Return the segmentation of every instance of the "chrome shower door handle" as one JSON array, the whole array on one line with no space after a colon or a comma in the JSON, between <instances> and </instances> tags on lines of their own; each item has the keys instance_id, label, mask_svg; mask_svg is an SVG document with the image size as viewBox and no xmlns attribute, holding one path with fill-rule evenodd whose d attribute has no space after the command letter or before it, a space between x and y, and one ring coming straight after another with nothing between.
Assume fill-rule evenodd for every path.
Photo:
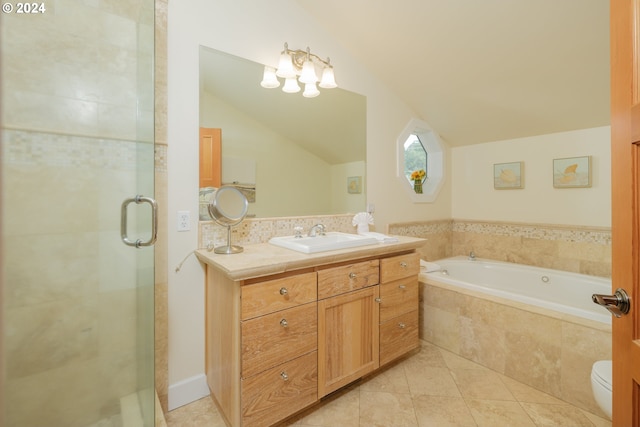
<instances>
[{"instance_id":1,"label":"chrome shower door handle","mask_svg":"<svg viewBox=\"0 0 640 427\"><path fill-rule=\"evenodd\" d=\"M630 312L630 300L625 290L619 287L613 295L592 294L592 300L593 302L604 307L608 310L617 318Z\"/></svg>"},{"instance_id":2,"label":"chrome shower door handle","mask_svg":"<svg viewBox=\"0 0 640 427\"><path fill-rule=\"evenodd\" d=\"M155 242L157 238L157 225L158 221L157 212L157 203L153 198L145 197L141 195L136 195L135 197L124 200L121 206L121 239L126 245L138 248L146 246L152 246ZM139 239L135 241L130 240L127 234L127 208L129 204L135 202L136 204L147 203L151 206L152 212L151 235L150 239L146 241Z\"/></svg>"}]
</instances>

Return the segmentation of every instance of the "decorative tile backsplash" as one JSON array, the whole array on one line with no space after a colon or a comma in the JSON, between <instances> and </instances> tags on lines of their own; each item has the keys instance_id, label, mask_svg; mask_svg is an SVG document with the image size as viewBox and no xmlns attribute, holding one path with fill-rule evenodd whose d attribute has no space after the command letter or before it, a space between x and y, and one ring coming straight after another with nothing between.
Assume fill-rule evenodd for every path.
<instances>
[{"instance_id":1,"label":"decorative tile backsplash","mask_svg":"<svg viewBox=\"0 0 640 427\"><path fill-rule=\"evenodd\" d=\"M294 227L301 226L306 233L314 224L323 223L329 231L337 231L351 233L355 232L355 228L352 224L353 214L343 214L341 215L327 215L292 217L262 218L248 218L236 227L232 227L231 235L232 243L240 245L266 243L272 237L292 235L296 233ZM220 246L226 245L227 229L212 221L200 221L199 226L199 237L198 248L205 248L209 245Z\"/></svg>"}]
</instances>

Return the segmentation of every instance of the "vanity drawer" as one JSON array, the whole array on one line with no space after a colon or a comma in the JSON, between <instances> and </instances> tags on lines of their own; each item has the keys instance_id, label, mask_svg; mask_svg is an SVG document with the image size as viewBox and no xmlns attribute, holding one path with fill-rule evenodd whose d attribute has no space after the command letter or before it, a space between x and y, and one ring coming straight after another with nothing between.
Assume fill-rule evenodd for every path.
<instances>
[{"instance_id":1,"label":"vanity drawer","mask_svg":"<svg viewBox=\"0 0 640 427\"><path fill-rule=\"evenodd\" d=\"M408 254L380 259L380 277L381 283L384 283L411 276L416 276L420 273L419 254L417 253L412 253Z\"/></svg>"},{"instance_id":2,"label":"vanity drawer","mask_svg":"<svg viewBox=\"0 0 640 427\"><path fill-rule=\"evenodd\" d=\"M243 426L257 427L270 426L293 414L317 401L317 352L313 352L268 370L260 374L243 380L241 385L242 415L242 422Z\"/></svg>"},{"instance_id":3,"label":"vanity drawer","mask_svg":"<svg viewBox=\"0 0 640 427\"><path fill-rule=\"evenodd\" d=\"M389 362L401 356L414 349L419 347L419 332L418 328L419 318L419 310L415 310L392 319L380 325L380 366Z\"/></svg>"},{"instance_id":4,"label":"vanity drawer","mask_svg":"<svg viewBox=\"0 0 640 427\"><path fill-rule=\"evenodd\" d=\"M317 299L317 276L315 272L310 272L282 278L260 282L253 284L242 286L241 293L241 318L244 320L314 301Z\"/></svg>"},{"instance_id":5,"label":"vanity drawer","mask_svg":"<svg viewBox=\"0 0 640 427\"><path fill-rule=\"evenodd\" d=\"M317 349L317 302L307 304L241 322L242 350L242 378L249 377L284 362Z\"/></svg>"},{"instance_id":6,"label":"vanity drawer","mask_svg":"<svg viewBox=\"0 0 640 427\"><path fill-rule=\"evenodd\" d=\"M379 280L379 262L377 259L324 269L318 270L318 300L345 293L350 291L359 289L378 284Z\"/></svg>"},{"instance_id":7,"label":"vanity drawer","mask_svg":"<svg viewBox=\"0 0 640 427\"><path fill-rule=\"evenodd\" d=\"M380 284L380 321L381 323L405 313L418 309L419 289L418 280L416 276L411 277L398 280L386 283Z\"/></svg>"}]
</instances>

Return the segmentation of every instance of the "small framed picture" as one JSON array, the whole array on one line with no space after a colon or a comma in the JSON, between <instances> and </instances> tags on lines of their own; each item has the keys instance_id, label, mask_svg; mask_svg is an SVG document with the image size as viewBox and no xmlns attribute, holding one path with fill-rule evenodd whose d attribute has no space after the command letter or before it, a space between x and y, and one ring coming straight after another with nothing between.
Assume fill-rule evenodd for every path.
<instances>
[{"instance_id":1,"label":"small framed picture","mask_svg":"<svg viewBox=\"0 0 640 427\"><path fill-rule=\"evenodd\" d=\"M494 164L494 189L520 189L524 188L524 162L512 162L510 163L504 163Z\"/></svg>"},{"instance_id":2,"label":"small framed picture","mask_svg":"<svg viewBox=\"0 0 640 427\"><path fill-rule=\"evenodd\" d=\"M348 193L353 194L360 194L362 191L362 177L360 176L354 176L352 177L347 177L347 189Z\"/></svg>"},{"instance_id":3,"label":"small framed picture","mask_svg":"<svg viewBox=\"0 0 640 427\"><path fill-rule=\"evenodd\" d=\"M556 188L580 188L591 187L592 183L591 176L591 156L585 156L581 157L577 157L553 159L553 186Z\"/></svg>"}]
</instances>

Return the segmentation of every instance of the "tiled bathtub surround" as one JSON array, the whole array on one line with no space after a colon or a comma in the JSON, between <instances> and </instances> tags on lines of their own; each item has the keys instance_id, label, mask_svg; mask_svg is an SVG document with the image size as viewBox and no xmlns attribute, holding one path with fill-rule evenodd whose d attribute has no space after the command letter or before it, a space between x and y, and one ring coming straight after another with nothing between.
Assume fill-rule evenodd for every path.
<instances>
[{"instance_id":1,"label":"tiled bathtub surround","mask_svg":"<svg viewBox=\"0 0 640 427\"><path fill-rule=\"evenodd\" d=\"M601 323L565 315L549 310L536 308L523 304L489 296L433 281L427 282L425 276L421 274L421 331L423 339L463 357L600 416L604 417L594 400L591 390L590 375L592 364L598 360L611 359L611 327Z\"/></svg>"},{"instance_id":2,"label":"tiled bathtub surround","mask_svg":"<svg viewBox=\"0 0 640 427\"><path fill-rule=\"evenodd\" d=\"M432 261L450 256L468 255L472 250L477 257L517 263L604 277L611 277L611 228L595 227L580 227L557 225L493 222L460 220L453 220L390 224L388 228L388 233L426 238L430 240L421 251L423 258Z\"/></svg>"}]
</instances>

